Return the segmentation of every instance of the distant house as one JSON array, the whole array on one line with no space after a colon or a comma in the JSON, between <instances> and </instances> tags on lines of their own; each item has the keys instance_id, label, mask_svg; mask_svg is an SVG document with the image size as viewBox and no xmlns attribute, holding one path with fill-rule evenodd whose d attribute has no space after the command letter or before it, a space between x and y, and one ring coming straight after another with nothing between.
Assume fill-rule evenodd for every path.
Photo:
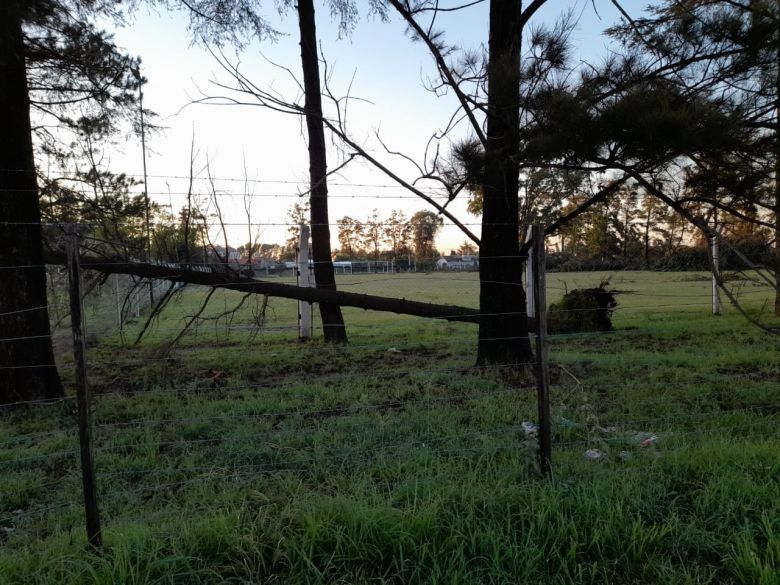
<instances>
[{"instance_id":1,"label":"distant house","mask_svg":"<svg viewBox=\"0 0 780 585\"><path fill-rule=\"evenodd\" d=\"M448 270L457 271L476 270L479 266L479 257L475 255L451 255L447 256L443 256L436 261L436 270Z\"/></svg>"},{"instance_id":2,"label":"distant house","mask_svg":"<svg viewBox=\"0 0 780 585\"><path fill-rule=\"evenodd\" d=\"M241 254L234 248L229 246L227 247L220 245L213 245L213 251L219 263L225 263L232 268L240 268L241 262Z\"/></svg>"}]
</instances>

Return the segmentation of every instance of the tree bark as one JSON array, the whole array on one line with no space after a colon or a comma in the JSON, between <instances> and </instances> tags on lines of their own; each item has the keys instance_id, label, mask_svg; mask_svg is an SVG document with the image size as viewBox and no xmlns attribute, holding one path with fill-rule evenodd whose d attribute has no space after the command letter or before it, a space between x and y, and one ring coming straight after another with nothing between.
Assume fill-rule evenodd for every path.
<instances>
[{"instance_id":1,"label":"tree bark","mask_svg":"<svg viewBox=\"0 0 780 585\"><path fill-rule=\"evenodd\" d=\"M520 364L530 362L532 357L525 307L525 293L521 284L522 262L519 245L519 218L518 185L519 169L516 159L519 149L519 90L521 23L522 3L511 0L491 0L490 11L487 136L485 151L485 174L483 184L483 208L480 253L480 308L482 315L479 328L477 365L498 364Z\"/></svg>"},{"instance_id":2,"label":"tree bark","mask_svg":"<svg viewBox=\"0 0 780 585\"><path fill-rule=\"evenodd\" d=\"M775 158L774 197L774 237L775 241L774 258L775 295L774 310L776 315L780 315L780 103L777 103L776 108L774 151ZM776 99L780 102L780 65L776 72ZM780 63L780 31L776 31L777 62Z\"/></svg>"},{"instance_id":3,"label":"tree bark","mask_svg":"<svg viewBox=\"0 0 780 585\"><path fill-rule=\"evenodd\" d=\"M33 153L22 27L22 3L18 0L3 0L0 4L0 111L4 117L3 134L0 140L0 338L0 404L62 396L63 390L55 365L47 305L46 276L43 260L41 221Z\"/></svg>"},{"instance_id":4,"label":"tree bark","mask_svg":"<svg viewBox=\"0 0 780 585\"><path fill-rule=\"evenodd\" d=\"M299 0L297 4L299 21L301 53L305 98L305 114L308 136L308 144L310 179L310 197L312 249L316 287L321 289L336 290L335 277L331 252L328 206L327 169L326 147L324 133L315 18L313 0ZM321 303L319 307L322 320L324 339L329 342L347 342L347 334L340 306L335 304Z\"/></svg>"}]
</instances>

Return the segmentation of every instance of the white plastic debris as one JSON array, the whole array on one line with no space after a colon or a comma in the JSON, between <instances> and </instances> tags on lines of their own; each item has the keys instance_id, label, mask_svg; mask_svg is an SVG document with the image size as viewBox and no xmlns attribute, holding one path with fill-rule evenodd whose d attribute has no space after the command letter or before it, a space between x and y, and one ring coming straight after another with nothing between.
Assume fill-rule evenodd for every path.
<instances>
[{"instance_id":1,"label":"white plastic debris","mask_svg":"<svg viewBox=\"0 0 780 585\"><path fill-rule=\"evenodd\" d=\"M594 448L585 451L584 455L588 460L593 461L598 461L604 458L605 454L601 450Z\"/></svg>"},{"instance_id":2,"label":"white plastic debris","mask_svg":"<svg viewBox=\"0 0 780 585\"><path fill-rule=\"evenodd\" d=\"M538 425L532 422L526 421L521 422L521 428L524 433L526 437L536 437L538 434Z\"/></svg>"}]
</instances>

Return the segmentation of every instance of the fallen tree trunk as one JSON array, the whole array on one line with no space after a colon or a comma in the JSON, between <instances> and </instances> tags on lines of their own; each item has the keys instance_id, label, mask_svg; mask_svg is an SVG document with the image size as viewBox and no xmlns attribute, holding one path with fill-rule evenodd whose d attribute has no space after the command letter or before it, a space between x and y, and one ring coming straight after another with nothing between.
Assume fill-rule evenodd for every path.
<instances>
[{"instance_id":1,"label":"fallen tree trunk","mask_svg":"<svg viewBox=\"0 0 780 585\"><path fill-rule=\"evenodd\" d=\"M316 288L304 288L293 285L251 279L228 274L187 269L178 267L126 261L121 259L97 259L93 257L81 256L81 268L93 270L108 274L125 274L145 278L165 280L199 285L297 300L307 302L330 303L364 309L458 322L479 323L480 314L478 309L451 305L444 305L387 297ZM50 253L46 260L48 264L65 264L65 256L58 253ZM534 330L533 320L529 319L529 329Z\"/></svg>"}]
</instances>

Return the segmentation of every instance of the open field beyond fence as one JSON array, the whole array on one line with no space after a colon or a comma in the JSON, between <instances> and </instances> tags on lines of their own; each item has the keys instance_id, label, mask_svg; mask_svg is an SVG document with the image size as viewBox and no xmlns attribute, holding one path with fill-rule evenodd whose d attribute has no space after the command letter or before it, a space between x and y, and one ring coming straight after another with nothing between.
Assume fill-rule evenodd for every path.
<instances>
[{"instance_id":1,"label":"open field beyond fence","mask_svg":"<svg viewBox=\"0 0 780 585\"><path fill-rule=\"evenodd\" d=\"M100 554L89 552L86 543L73 399L0 410L0 583L593 583L731 583L772 585L780 582L780 339L750 325L726 305L723 316L710 315L710 280L704 273L549 273L548 299L552 304L568 289L593 286L610 277L609 287L620 291L613 332L552 335L553 477L543 480L537 472L532 424L537 418L533 377L499 369L475 370L476 326L345 309L350 345L325 346L315 325L312 342L297 341L296 302L254 297L231 313L241 294L216 291L201 317L223 317L202 322L169 348L169 343L201 306L206 290L187 287L175 298L138 345L132 345L144 322L143 315L116 332L114 297L107 293L87 299L88 369L94 395L94 436L98 492L105 546ZM342 290L477 307L478 286L476 273L340 275ZM771 291L751 281L732 281L752 314L762 313ZM57 364L65 381L74 378L64 330Z\"/></svg>"}]
</instances>

